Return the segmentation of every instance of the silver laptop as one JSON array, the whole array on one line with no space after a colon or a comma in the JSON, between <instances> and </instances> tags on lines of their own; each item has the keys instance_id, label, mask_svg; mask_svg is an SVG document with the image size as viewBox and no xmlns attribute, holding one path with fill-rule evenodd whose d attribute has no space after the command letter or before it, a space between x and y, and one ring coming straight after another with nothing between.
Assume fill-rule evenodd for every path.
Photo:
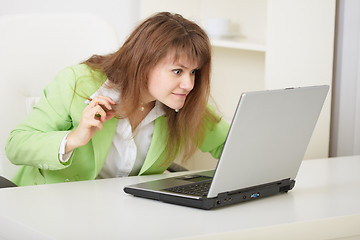
<instances>
[{"instance_id":1,"label":"silver laptop","mask_svg":"<svg viewBox=\"0 0 360 240\"><path fill-rule=\"evenodd\" d=\"M240 98L222 153L215 170L191 174L184 172L184 175L146 182L125 187L124 191L135 196L153 199L175 204L205 209L210 209L246 201L258 199L272 195L287 192L295 186L295 179L329 89L329 86L312 86L310 87L293 88L243 93Z\"/></svg>"}]
</instances>

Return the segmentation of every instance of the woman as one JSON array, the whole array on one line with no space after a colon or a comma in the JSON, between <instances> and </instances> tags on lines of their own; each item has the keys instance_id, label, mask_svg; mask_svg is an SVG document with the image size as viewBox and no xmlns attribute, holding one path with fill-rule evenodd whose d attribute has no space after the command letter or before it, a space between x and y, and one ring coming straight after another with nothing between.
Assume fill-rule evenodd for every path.
<instances>
[{"instance_id":1,"label":"woman","mask_svg":"<svg viewBox=\"0 0 360 240\"><path fill-rule=\"evenodd\" d=\"M211 49L207 35L198 25L178 15L164 12L155 15L146 20L135 29L121 48L115 53L103 56L95 55L83 63L61 71L45 89L42 98L25 120L12 131L6 146L6 153L11 162L18 165L24 165L12 181L19 185L28 185L116 177L162 173L181 152L186 160L198 147L203 151L210 152L215 158L219 158L228 130L228 124L218 118L207 106L210 88Z\"/></svg>"}]
</instances>

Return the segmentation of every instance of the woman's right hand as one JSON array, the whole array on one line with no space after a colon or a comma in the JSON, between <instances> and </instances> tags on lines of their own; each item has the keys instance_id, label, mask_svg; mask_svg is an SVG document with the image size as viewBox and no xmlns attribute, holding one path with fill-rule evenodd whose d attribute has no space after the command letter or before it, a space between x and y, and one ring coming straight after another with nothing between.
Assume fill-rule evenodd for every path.
<instances>
[{"instance_id":1,"label":"woman's right hand","mask_svg":"<svg viewBox=\"0 0 360 240\"><path fill-rule=\"evenodd\" d=\"M97 131L102 129L104 123L115 116L115 111L113 110L111 105L114 105L115 103L110 97L102 96L100 95L91 100L89 104L83 111L81 120L78 126L75 130L71 131L67 137L67 142L65 148L65 153L71 152L76 148L84 145L88 143L89 141Z\"/></svg>"}]
</instances>

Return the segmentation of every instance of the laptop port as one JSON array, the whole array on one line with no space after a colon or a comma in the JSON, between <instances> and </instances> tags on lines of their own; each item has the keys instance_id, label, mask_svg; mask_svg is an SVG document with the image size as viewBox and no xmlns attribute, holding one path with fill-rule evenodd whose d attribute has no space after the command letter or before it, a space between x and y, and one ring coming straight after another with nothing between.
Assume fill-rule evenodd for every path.
<instances>
[{"instance_id":1,"label":"laptop port","mask_svg":"<svg viewBox=\"0 0 360 240\"><path fill-rule=\"evenodd\" d=\"M257 198L261 195L258 193L253 193L251 196L251 198Z\"/></svg>"}]
</instances>

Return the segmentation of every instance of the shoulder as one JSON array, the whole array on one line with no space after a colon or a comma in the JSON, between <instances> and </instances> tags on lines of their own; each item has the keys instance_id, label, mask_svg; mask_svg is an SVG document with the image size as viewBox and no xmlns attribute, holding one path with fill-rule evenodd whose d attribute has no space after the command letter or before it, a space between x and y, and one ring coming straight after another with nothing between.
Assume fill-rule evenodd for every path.
<instances>
[{"instance_id":1,"label":"shoulder","mask_svg":"<svg viewBox=\"0 0 360 240\"><path fill-rule=\"evenodd\" d=\"M87 65L85 64L79 64L69 67L68 67L60 71L58 75L68 76L73 78L76 82L84 79L89 80L93 80L98 81L103 83L107 78L106 74L103 73L103 72L92 69Z\"/></svg>"},{"instance_id":2,"label":"shoulder","mask_svg":"<svg viewBox=\"0 0 360 240\"><path fill-rule=\"evenodd\" d=\"M75 65L70 67L74 73L78 74L79 75L92 75L90 76L96 75L98 77L105 77L105 74L103 72L90 68L87 64L83 63L81 64Z\"/></svg>"},{"instance_id":3,"label":"shoulder","mask_svg":"<svg viewBox=\"0 0 360 240\"><path fill-rule=\"evenodd\" d=\"M50 85L56 88L61 88L70 89L84 93L86 93L86 95L90 94L94 92L106 81L107 77L103 72L91 69L88 65L84 64L80 64L62 69L55 77Z\"/></svg>"},{"instance_id":4,"label":"shoulder","mask_svg":"<svg viewBox=\"0 0 360 240\"><path fill-rule=\"evenodd\" d=\"M204 141L201 148L206 151L209 151L217 147L222 145L225 141L230 127L229 123L227 122L216 113L214 107L208 105L208 109L207 116L205 116L205 123L206 129L205 134Z\"/></svg>"}]
</instances>

